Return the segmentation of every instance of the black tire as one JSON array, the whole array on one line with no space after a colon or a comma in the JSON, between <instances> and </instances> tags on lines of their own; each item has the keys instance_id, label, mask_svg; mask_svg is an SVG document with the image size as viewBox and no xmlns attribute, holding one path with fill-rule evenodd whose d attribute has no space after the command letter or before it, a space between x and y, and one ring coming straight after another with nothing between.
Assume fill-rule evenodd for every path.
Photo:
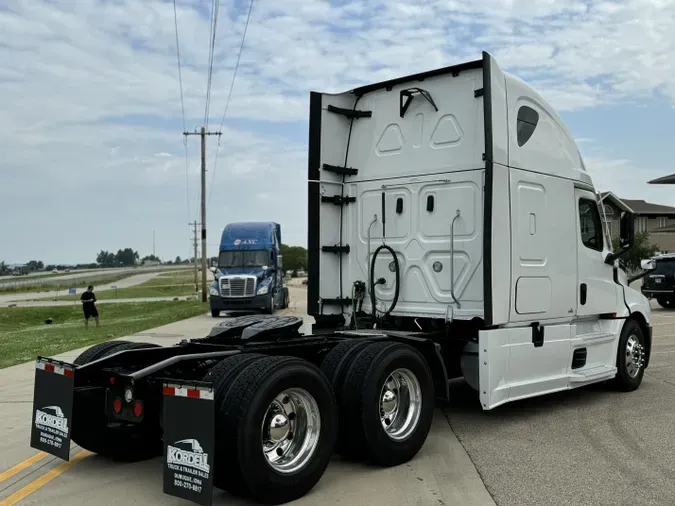
<instances>
[{"instance_id":1,"label":"black tire","mask_svg":"<svg viewBox=\"0 0 675 506\"><path fill-rule=\"evenodd\" d=\"M100 359L109 350L121 346L121 345L130 343L130 341L108 341L93 346L81 353L73 362L74 365L82 365Z\"/></svg>"},{"instance_id":2,"label":"black tire","mask_svg":"<svg viewBox=\"0 0 675 506\"><path fill-rule=\"evenodd\" d=\"M214 317L215 318L220 316L220 310L218 310L212 309L211 312L212 317Z\"/></svg>"},{"instance_id":3,"label":"black tire","mask_svg":"<svg viewBox=\"0 0 675 506\"><path fill-rule=\"evenodd\" d=\"M426 440L433 418L435 406L435 394L431 371L423 356L415 349L407 344L387 342L377 342L363 349L353 360L346 375L342 392L342 401L339 406L342 415L340 428L345 455L352 458L362 458L380 466L395 466L407 462L417 454ZM392 439L387 433L380 418L380 401L385 382L396 369L405 369L413 374L419 385L418 395L422 398L418 420L406 437L398 440ZM399 390L396 395L402 395Z\"/></svg>"},{"instance_id":4,"label":"black tire","mask_svg":"<svg viewBox=\"0 0 675 506\"><path fill-rule=\"evenodd\" d=\"M159 432L138 429L129 431L114 429L106 426L106 416L102 409L97 409L89 404L80 406L75 403L71 436L71 440L83 448L112 460L127 462L133 462L150 459L161 454L162 450L161 438ZM79 366L124 350L151 348L161 346L150 343L138 343L126 341L111 341L94 346L82 353L75 361ZM105 402L104 391L96 401L102 406Z\"/></svg>"},{"instance_id":5,"label":"black tire","mask_svg":"<svg viewBox=\"0 0 675 506\"><path fill-rule=\"evenodd\" d=\"M270 315L274 313L274 297L275 296L271 295L268 297L268 301L263 311L265 315L266 314L270 314Z\"/></svg>"},{"instance_id":6,"label":"black tire","mask_svg":"<svg viewBox=\"0 0 675 506\"><path fill-rule=\"evenodd\" d=\"M269 504L281 504L300 498L310 491L322 477L333 453L337 430L337 405L328 381L318 368L305 360L293 357L265 357L255 361L237 375L225 394L221 408L217 412L216 455L219 451L226 457L217 473L230 482L240 481L251 498L260 503ZM269 406L278 395L291 388L299 388L309 393L316 403L320 417L320 433L312 455L303 467L291 473L280 473L271 466L262 450L262 436L261 429Z\"/></svg>"},{"instance_id":7,"label":"black tire","mask_svg":"<svg viewBox=\"0 0 675 506\"><path fill-rule=\"evenodd\" d=\"M244 353L225 358L208 371L202 380L213 382L215 394L214 400L216 413L222 413L227 411L224 400L233 382L244 369L254 362L265 357L265 355L250 353ZM214 485L231 493L239 495L246 491L241 480L234 480L223 471L232 458L218 447L222 442L217 430L216 437L216 450L214 460Z\"/></svg>"},{"instance_id":8,"label":"black tire","mask_svg":"<svg viewBox=\"0 0 675 506\"><path fill-rule=\"evenodd\" d=\"M352 339L341 343L334 347L326 356L322 362L321 369L331 385L339 407L343 405L343 388L346 375L353 361L358 355L362 351L377 342L365 339ZM348 431L340 429L338 432L338 436L336 444L336 451L341 454L348 452ZM339 410L339 423L341 428L343 424L343 418L348 416L346 411Z\"/></svg>"},{"instance_id":9,"label":"black tire","mask_svg":"<svg viewBox=\"0 0 675 506\"><path fill-rule=\"evenodd\" d=\"M658 304L662 307L666 309L672 309L675 305L675 300L670 298L658 297L657 300Z\"/></svg>"},{"instance_id":10,"label":"black tire","mask_svg":"<svg viewBox=\"0 0 675 506\"><path fill-rule=\"evenodd\" d=\"M618 370L616 375L612 382L613 386L618 390L624 392L628 392L636 390L640 385L644 375L645 347L645 338L644 331L640 324L634 319L628 319L624 324L618 344L616 366ZM634 355L629 347L629 341L633 343L633 339L639 346ZM629 367L631 363L639 365L636 374L631 375Z\"/></svg>"}]
</instances>

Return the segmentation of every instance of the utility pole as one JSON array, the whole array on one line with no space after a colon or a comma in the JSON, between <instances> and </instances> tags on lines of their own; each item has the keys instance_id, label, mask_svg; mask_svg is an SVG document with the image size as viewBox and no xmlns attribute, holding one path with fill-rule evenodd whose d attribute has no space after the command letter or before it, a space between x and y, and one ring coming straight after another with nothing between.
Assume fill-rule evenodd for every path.
<instances>
[{"instance_id":1,"label":"utility pole","mask_svg":"<svg viewBox=\"0 0 675 506\"><path fill-rule=\"evenodd\" d=\"M198 277L197 258L198 250L197 227L197 220L193 221L195 222L188 224L193 227L193 231L194 261L194 277L195 291L198 292L199 290Z\"/></svg>"},{"instance_id":2,"label":"utility pole","mask_svg":"<svg viewBox=\"0 0 675 506\"><path fill-rule=\"evenodd\" d=\"M155 254L155 230L153 230L153 257L157 256Z\"/></svg>"},{"instance_id":3,"label":"utility pole","mask_svg":"<svg viewBox=\"0 0 675 506\"><path fill-rule=\"evenodd\" d=\"M205 128L201 127L200 132L184 132L184 136L193 135L200 135L201 139L201 230L202 252L202 303L206 302L207 298L206 281L207 260L206 241L206 135L222 135L222 132L206 132Z\"/></svg>"}]
</instances>

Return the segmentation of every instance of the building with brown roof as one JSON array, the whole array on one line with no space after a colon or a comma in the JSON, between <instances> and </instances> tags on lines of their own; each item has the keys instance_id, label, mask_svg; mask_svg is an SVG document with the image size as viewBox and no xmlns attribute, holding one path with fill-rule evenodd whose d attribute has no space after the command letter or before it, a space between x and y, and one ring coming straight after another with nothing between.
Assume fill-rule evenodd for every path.
<instances>
[{"instance_id":1,"label":"building with brown roof","mask_svg":"<svg viewBox=\"0 0 675 506\"><path fill-rule=\"evenodd\" d=\"M601 192L601 198L604 205L604 219L612 236L618 236L620 215L621 211L628 211L635 214L635 232L649 231L650 243L655 244L661 253L668 252L675 252L675 207L672 207L649 203L643 200L623 199L610 192Z\"/></svg>"}]
</instances>

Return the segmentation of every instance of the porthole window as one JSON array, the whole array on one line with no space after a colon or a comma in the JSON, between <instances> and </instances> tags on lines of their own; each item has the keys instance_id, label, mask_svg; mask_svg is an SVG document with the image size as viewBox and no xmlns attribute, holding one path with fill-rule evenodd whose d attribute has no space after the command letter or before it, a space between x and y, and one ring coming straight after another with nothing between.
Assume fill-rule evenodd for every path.
<instances>
[{"instance_id":1,"label":"porthole window","mask_svg":"<svg viewBox=\"0 0 675 506\"><path fill-rule=\"evenodd\" d=\"M530 139L536 128L539 118L538 112L527 106L521 106L518 111L517 120L517 141L519 146L521 147Z\"/></svg>"}]
</instances>

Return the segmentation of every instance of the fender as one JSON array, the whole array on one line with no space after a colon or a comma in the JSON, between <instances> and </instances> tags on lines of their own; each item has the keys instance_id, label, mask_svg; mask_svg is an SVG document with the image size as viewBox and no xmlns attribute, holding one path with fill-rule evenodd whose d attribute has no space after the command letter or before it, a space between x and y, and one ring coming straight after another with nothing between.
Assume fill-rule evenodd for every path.
<instances>
[{"instance_id":1,"label":"fender","mask_svg":"<svg viewBox=\"0 0 675 506\"><path fill-rule=\"evenodd\" d=\"M652 316L651 307L648 299L640 292L628 286L624 271L619 270L619 284L622 288L624 304L620 308L620 312L617 312L617 316L625 319L631 318L637 321L642 327L645 334L645 369L648 367L651 353L653 328L652 327Z\"/></svg>"}]
</instances>

